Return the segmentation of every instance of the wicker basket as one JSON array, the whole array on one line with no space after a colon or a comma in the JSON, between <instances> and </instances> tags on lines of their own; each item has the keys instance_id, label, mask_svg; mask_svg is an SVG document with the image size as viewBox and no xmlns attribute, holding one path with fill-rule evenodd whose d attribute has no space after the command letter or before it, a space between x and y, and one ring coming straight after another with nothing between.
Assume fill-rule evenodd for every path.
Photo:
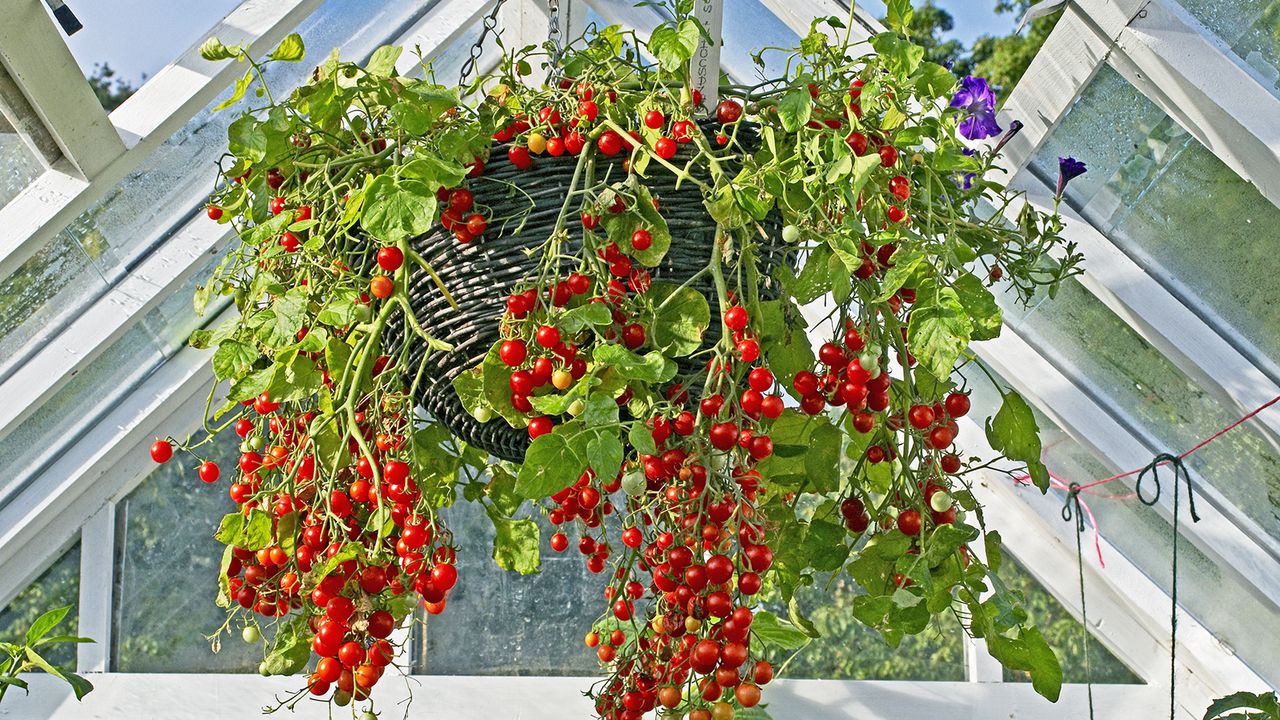
<instances>
[{"instance_id":1,"label":"wicker basket","mask_svg":"<svg viewBox=\"0 0 1280 720\"><path fill-rule=\"evenodd\" d=\"M461 308L452 309L426 272L417 272L410 281L410 301L418 320L426 330L454 347L451 351L432 353L419 383L418 402L458 438L502 458L520 463L529 444L526 430L511 427L499 417L480 424L463 407L451 384L452 378L481 362L499 337L498 318L504 313L506 296L537 264L525 251L542 243L550 235L569 187L578 158L537 156L531 169L522 172L507 161L506 145L495 145L483 175L469 182L477 206L486 206L492 218L513 218L500 227L491 227L484 237L464 246L442 228L415 239L412 246L435 269ZM646 186L659 200L673 239L667 257L652 271L654 279L682 283L709 262L715 227L704 205L701 189L689 182L677 189L672 174L654 165ZM767 272L788 257L776 217L764 223L771 241L759 249L761 270ZM625 177L621 156L596 159L596 179L620 180ZM424 347L416 342L410 349L408 368L418 369ZM387 346L396 348L404 330L394 326L387 334ZM573 243L581 240L581 225L575 221L568 224ZM719 324L713 322L706 337L709 343L719 340ZM708 295L714 293L709 280L697 288Z\"/></svg>"}]
</instances>

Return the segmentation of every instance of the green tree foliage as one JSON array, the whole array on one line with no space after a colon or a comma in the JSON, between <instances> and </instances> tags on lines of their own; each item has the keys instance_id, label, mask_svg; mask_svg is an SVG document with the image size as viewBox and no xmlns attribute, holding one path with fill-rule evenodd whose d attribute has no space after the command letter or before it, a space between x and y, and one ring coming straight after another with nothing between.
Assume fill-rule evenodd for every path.
<instances>
[{"instance_id":1,"label":"green tree foliage","mask_svg":"<svg viewBox=\"0 0 1280 720\"><path fill-rule=\"evenodd\" d=\"M106 62L94 64L94 70L86 79L93 90L104 110L110 112L127 100L137 89L128 81L118 76L117 72Z\"/></svg>"},{"instance_id":2,"label":"green tree foliage","mask_svg":"<svg viewBox=\"0 0 1280 720\"><path fill-rule=\"evenodd\" d=\"M1033 20L1021 33L1011 31L1006 34L985 34L974 41L972 47L966 47L961 41L946 36L954 29L954 19L948 11L935 5L933 0L929 0L915 9L910 25L913 40L925 47L927 60L950 66L959 76L970 74L986 77L999 93L1002 100L1008 97L1055 26L1061 15L1061 11ZM995 12L1009 15L1014 25L1034 2L1033 0L995 0Z\"/></svg>"}]
</instances>

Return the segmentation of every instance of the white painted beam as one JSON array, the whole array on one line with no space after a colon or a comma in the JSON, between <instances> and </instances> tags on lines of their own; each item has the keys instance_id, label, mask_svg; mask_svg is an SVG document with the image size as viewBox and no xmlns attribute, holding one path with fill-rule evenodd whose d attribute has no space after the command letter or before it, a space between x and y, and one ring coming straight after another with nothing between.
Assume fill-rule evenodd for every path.
<instances>
[{"instance_id":1,"label":"white painted beam","mask_svg":"<svg viewBox=\"0 0 1280 720\"><path fill-rule=\"evenodd\" d=\"M7 0L0 5L4 21L0 26L0 61L25 96L62 152L73 164L81 178L93 178L123 153L125 147L67 46L59 29L47 12L41 0Z\"/></svg>"},{"instance_id":2,"label":"white painted beam","mask_svg":"<svg viewBox=\"0 0 1280 720\"><path fill-rule=\"evenodd\" d=\"M473 0L446 0L415 24L394 42L406 49L397 62L397 71L402 75L407 75L419 65L418 51L425 61L460 38L479 19L490 11L495 0L484 0L480 3ZM496 52L496 47L489 47L486 52Z\"/></svg>"},{"instance_id":3,"label":"white painted beam","mask_svg":"<svg viewBox=\"0 0 1280 720\"><path fill-rule=\"evenodd\" d=\"M82 643L77 646L76 671L80 673L93 672L105 672L109 666L112 642L113 608L116 552L115 554L116 528L115 504L109 501L91 517L81 529L80 564L77 635L94 639L94 643Z\"/></svg>"}]
</instances>

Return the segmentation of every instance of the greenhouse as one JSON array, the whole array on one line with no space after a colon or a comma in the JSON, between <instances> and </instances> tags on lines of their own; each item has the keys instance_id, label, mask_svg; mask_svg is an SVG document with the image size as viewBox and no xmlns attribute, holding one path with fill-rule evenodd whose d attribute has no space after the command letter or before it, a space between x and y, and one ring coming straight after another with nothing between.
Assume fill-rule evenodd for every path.
<instances>
[{"instance_id":1,"label":"greenhouse","mask_svg":"<svg viewBox=\"0 0 1280 720\"><path fill-rule=\"evenodd\" d=\"M228 718L725 720L1054 719L1280 720L1280 310L1270 293L1280 288L1280 0L185 0L6 0L0 18L0 720Z\"/></svg>"}]
</instances>

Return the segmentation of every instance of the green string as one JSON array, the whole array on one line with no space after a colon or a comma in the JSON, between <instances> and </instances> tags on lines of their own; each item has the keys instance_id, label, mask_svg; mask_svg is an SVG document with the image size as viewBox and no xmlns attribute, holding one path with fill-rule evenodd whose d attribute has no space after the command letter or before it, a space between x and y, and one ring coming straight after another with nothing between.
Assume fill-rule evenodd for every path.
<instances>
[{"instance_id":1,"label":"green string","mask_svg":"<svg viewBox=\"0 0 1280 720\"><path fill-rule=\"evenodd\" d=\"M1090 636L1088 625L1083 564L1082 538L1085 528L1084 516L1079 497L1081 486L1074 482L1069 485L1067 498L1062 510L1063 520L1069 522L1075 520L1079 590L1081 613L1081 632L1083 643L1089 714L1090 720L1094 720L1094 706L1092 690L1093 680L1089 654Z\"/></svg>"},{"instance_id":2,"label":"green string","mask_svg":"<svg viewBox=\"0 0 1280 720\"><path fill-rule=\"evenodd\" d=\"M1156 506L1161 494L1160 467L1164 465L1173 466L1173 513L1172 530L1173 536L1172 559L1171 600L1170 687L1170 720L1175 720L1176 698L1176 643L1178 612L1178 556L1179 534L1179 508L1180 504L1179 479L1185 480L1190 514L1193 522L1199 522L1200 518L1195 509L1193 484L1191 476L1182 461L1182 457L1166 453L1159 455L1145 468L1139 473L1136 485L1137 498L1147 506ZM1148 500L1143 494L1143 483L1149 473L1155 486L1154 495Z\"/></svg>"}]
</instances>

